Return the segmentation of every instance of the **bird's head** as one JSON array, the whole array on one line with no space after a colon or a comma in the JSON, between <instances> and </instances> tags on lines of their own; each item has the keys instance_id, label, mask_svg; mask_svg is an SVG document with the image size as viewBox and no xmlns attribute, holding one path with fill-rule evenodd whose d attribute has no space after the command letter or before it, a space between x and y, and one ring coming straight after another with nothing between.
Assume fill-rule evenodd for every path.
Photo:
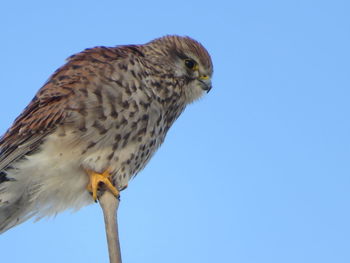
<instances>
[{"instance_id":1,"label":"bird's head","mask_svg":"<svg viewBox=\"0 0 350 263\"><path fill-rule=\"evenodd\" d=\"M164 73L165 75L178 81L178 83L182 83L181 87L187 104L195 100L201 97L204 93L209 92L212 87L211 80L213 72L213 67L210 55L204 47L198 42L188 37L172 36L166 36L154 40L147 44L154 55L152 58L154 64L156 64L160 73Z\"/></svg>"}]
</instances>

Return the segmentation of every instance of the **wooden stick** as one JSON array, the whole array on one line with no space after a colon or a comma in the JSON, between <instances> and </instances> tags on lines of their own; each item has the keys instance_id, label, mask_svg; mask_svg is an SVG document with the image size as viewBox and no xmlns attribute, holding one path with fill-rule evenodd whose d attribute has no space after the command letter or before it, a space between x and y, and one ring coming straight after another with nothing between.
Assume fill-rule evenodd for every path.
<instances>
[{"instance_id":1,"label":"wooden stick","mask_svg":"<svg viewBox=\"0 0 350 263\"><path fill-rule=\"evenodd\" d=\"M108 247L110 263L122 263L121 254L118 231L117 214L119 203L119 199L114 196L111 192L107 190L102 195L99 199L100 205L103 211Z\"/></svg>"}]
</instances>

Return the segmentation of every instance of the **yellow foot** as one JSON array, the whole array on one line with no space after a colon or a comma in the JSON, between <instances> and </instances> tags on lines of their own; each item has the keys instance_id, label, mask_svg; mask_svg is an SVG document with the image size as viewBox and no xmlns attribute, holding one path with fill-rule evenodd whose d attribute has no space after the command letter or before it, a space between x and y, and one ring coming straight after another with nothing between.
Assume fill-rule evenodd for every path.
<instances>
[{"instance_id":1,"label":"yellow foot","mask_svg":"<svg viewBox=\"0 0 350 263\"><path fill-rule=\"evenodd\" d=\"M110 169L108 168L101 174L91 170L86 170L89 176L90 180L88 185L87 186L87 190L92 193L93 200L96 202L97 198L97 193L99 186L100 183L103 183L107 188L110 191L117 197L119 197L119 192L113 185L110 180Z\"/></svg>"}]
</instances>

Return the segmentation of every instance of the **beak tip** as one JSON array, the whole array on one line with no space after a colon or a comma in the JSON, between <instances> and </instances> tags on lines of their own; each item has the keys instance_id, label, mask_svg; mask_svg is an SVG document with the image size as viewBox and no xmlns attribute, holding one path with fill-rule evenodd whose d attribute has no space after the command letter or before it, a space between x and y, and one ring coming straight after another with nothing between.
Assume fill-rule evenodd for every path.
<instances>
[{"instance_id":1,"label":"beak tip","mask_svg":"<svg viewBox=\"0 0 350 263\"><path fill-rule=\"evenodd\" d=\"M203 79L199 79L199 80L201 83L202 89L208 93L209 93L212 88L212 86L211 82L209 78L208 78L204 80Z\"/></svg>"}]
</instances>

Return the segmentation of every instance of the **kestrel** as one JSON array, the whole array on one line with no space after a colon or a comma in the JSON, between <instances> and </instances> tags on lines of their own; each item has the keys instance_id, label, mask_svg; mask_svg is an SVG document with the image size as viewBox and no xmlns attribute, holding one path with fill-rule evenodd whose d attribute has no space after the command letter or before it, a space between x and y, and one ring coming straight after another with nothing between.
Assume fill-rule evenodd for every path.
<instances>
[{"instance_id":1,"label":"kestrel","mask_svg":"<svg viewBox=\"0 0 350 263\"><path fill-rule=\"evenodd\" d=\"M194 101L210 90L213 67L210 55L200 43L188 37L166 36L142 45L129 45L113 47L95 47L69 57L67 63L57 70L37 93L33 99L0 140L0 233L34 216L39 218L57 213L69 208L78 209L97 200L103 191L109 191L118 197L120 191L127 187L129 180L142 170L163 141L169 129L188 104Z\"/></svg>"}]
</instances>

